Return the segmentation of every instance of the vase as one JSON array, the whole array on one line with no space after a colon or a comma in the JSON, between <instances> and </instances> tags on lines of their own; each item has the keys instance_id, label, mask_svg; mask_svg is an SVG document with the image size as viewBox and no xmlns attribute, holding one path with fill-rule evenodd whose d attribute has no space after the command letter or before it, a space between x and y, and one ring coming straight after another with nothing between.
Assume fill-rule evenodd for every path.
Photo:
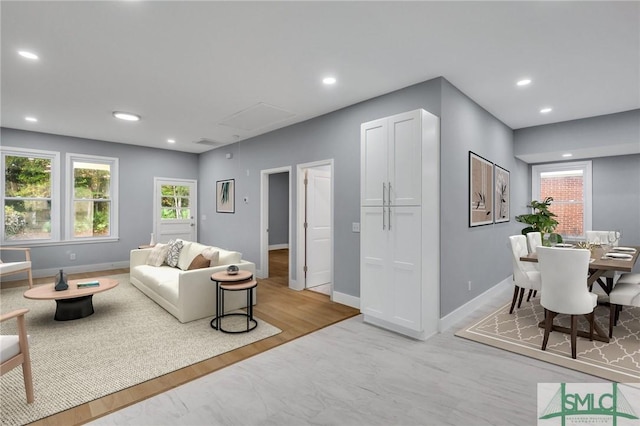
<instances>
[{"instance_id":1,"label":"vase","mask_svg":"<svg viewBox=\"0 0 640 426\"><path fill-rule=\"evenodd\" d=\"M68 289L67 276L63 271L64 270L60 269L56 284L55 285L55 290L58 291L63 291Z\"/></svg>"}]
</instances>

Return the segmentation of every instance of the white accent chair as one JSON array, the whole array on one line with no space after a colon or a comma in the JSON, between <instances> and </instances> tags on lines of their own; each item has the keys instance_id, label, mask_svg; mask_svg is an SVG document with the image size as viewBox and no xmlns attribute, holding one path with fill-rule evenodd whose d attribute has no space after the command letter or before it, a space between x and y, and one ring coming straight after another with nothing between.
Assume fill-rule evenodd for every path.
<instances>
[{"instance_id":1,"label":"white accent chair","mask_svg":"<svg viewBox=\"0 0 640 426\"><path fill-rule=\"evenodd\" d=\"M543 245L542 238L542 234L539 232L530 232L526 234L527 239L530 253L536 253L537 251L537 247L538 247Z\"/></svg>"},{"instance_id":2,"label":"white accent chair","mask_svg":"<svg viewBox=\"0 0 640 426\"><path fill-rule=\"evenodd\" d=\"M541 289L541 284L540 273L535 266L534 263L521 261L519 258L528 254L526 237L523 235L514 235L509 237L512 256L513 274L514 292L510 312L512 314L519 295L518 308L520 308L525 289L529 289L529 295L528 300L533 292Z\"/></svg>"},{"instance_id":3,"label":"white accent chair","mask_svg":"<svg viewBox=\"0 0 640 426\"><path fill-rule=\"evenodd\" d=\"M541 296L541 304L545 310L545 329L542 350L546 350L550 332L553 327L553 320L557 314L571 315L571 346L572 358L576 359L577 321L577 315L585 315L590 325L590 340L593 340L594 322L594 310L597 305L597 295L589 292L587 284L588 270L591 251L583 249L569 249L550 247L537 247L538 259L542 283Z\"/></svg>"},{"instance_id":4,"label":"white accent chair","mask_svg":"<svg viewBox=\"0 0 640 426\"><path fill-rule=\"evenodd\" d=\"M611 236L615 237L616 233L615 231L595 231L591 230L585 232L586 241L589 243L594 244L618 246L618 241L617 239L610 241L609 237ZM615 271L606 271L598 280L602 278L606 278L608 288L612 288L614 283L613 282L617 274ZM603 282L601 285L605 291L607 290Z\"/></svg>"},{"instance_id":5,"label":"white accent chair","mask_svg":"<svg viewBox=\"0 0 640 426\"><path fill-rule=\"evenodd\" d=\"M0 259L0 282L2 277L19 273L23 272L27 272L29 288L33 288L32 272L31 268L32 266L30 254L30 248L8 247L0 247L0 251L21 251L24 253L25 259L24 261L16 261L3 263Z\"/></svg>"},{"instance_id":6,"label":"white accent chair","mask_svg":"<svg viewBox=\"0 0 640 426\"><path fill-rule=\"evenodd\" d=\"M629 284L640 285L640 273L623 273L618 280L617 279L616 285L621 284Z\"/></svg>"},{"instance_id":7,"label":"white accent chair","mask_svg":"<svg viewBox=\"0 0 640 426\"><path fill-rule=\"evenodd\" d=\"M16 317L18 328L18 335L0 335L0 375L4 375L7 372L20 365L22 366L23 376L26 393L27 402L31 404L34 400L34 394L31 364L29 352L29 345L24 316L28 311L28 309L20 309L0 316L0 323ZM5 400L8 395L4 395Z\"/></svg>"},{"instance_id":8,"label":"white accent chair","mask_svg":"<svg viewBox=\"0 0 640 426\"><path fill-rule=\"evenodd\" d=\"M622 283L618 282L609 295L610 308L609 327L609 337L613 338L613 327L617 324L622 306L640 307L640 287L635 283Z\"/></svg>"}]
</instances>

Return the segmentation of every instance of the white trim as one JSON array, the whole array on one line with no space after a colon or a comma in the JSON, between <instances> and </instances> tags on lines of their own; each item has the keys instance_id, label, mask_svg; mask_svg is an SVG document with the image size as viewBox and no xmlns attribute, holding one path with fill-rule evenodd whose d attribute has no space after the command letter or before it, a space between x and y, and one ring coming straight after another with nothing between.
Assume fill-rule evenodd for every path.
<instances>
[{"instance_id":1,"label":"white trim","mask_svg":"<svg viewBox=\"0 0 640 426\"><path fill-rule=\"evenodd\" d=\"M269 251L274 250L288 249L289 248L289 244L287 243L283 243L285 244L277 244L269 245L268 248Z\"/></svg>"},{"instance_id":2,"label":"white trim","mask_svg":"<svg viewBox=\"0 0 640 426\"><path fill-rule=\"evenodd\" d=\"M333 290L331 300L334 302L339 303L356 309L360 309L360 298L358 297L335 291Z\"/></svg>"},{"instance_id":3,"label":"white trim","mask_svg":"<svg viewBox=\"0 0 640 426\"><path fill-rule=\"evenodd\" d=\"M91 155L71 153L67 153L65 157L66 175L66 218L65 241L79 242L87 239L95 241L114 239L118 239L119 235L119 208L118 201L119 197L118 193L119 185L119 159L115 157L108 157L96 155ZM74 228L75 217L73 205L75 190L73 161L83 161L109 165L110 169L109 205L110 209L109 220L109 235L104 237L95 237L83 238L74 236Z\"/></svg>"},{"instance_id":4,"label":"white trim","mask_svg":"<svg viewBox=\"0 0 640 426\"><path fill-rule=\"evenodd\" d=\"M498 283L486 291L458 308L449 314L441 318L439 322L439 332L443 332L453 326L457 325L474 311L504 292L508 296L508 290L513 288L512 276L510 275L502 281Z\"/></svg>"},{"instance_id":5,"label":"white trim","mask_svg":"<svg viewBox=\"0 0 640 426\"><path fill-rule=\"evenodd\" d=\"M269 175L273 174L286 172L289 174L288 185L289 233L290 240L292 233L292 166L277 167L279 168L265 169L260 171L260 263L260 267L256 272L257 278L267 278L269 273L268 266L268 253L269 249L268 240L268 222L269 218L268 214L269 198ZM295 282L291 278L292 256L294 255L289 251L288 271L289 275L289 287L294 288L291 283Z\"/></svg>"},{"instance_id":6,"label":"white trim","mask_svg":"<svg viewBox=\"0 0 640 426\"><path fill-rule=\"evenodd\" d=\"M114 269L118 269L129 268L130 263L127 259L126 261L120 261L108 263L91 264L74 266L66 266L62 268L65 273L70 273L70 274L91 272L100 271L106 271ZM37 278L52 277L58 273L61 268L49 268L45 269L32 270L32 274L33 278ZM6 282L26 279L17 274L15 278L11 277L3 277L2 281Z\"/></svg>"},{"instance_id":7,"label":"white trim","mask_svg":"<svg viewBox=\"0 0 640 426\"><path fill-rule=\"evenodd\" d=\"M3 176L6 176L5 163L5 156L8 155L26 157L35 157L49 159L51 160L51 213L50 224L51 238L45 239L22 240L16 241L10 240L5 242L4 224L0 230L1 235L0 239L3 245L28 245L40 243L50 243L60 241L61 235L60 222L61 201L60 188L61 177L60 152L43 150L1 146L0 149L0 169ZM2 199L2 207L0 210L0 220L3 225L5 222L4 212L5 188L5 179L0 180L0 195Z\"/></svg>"},{"instance_id":8,"label":"white trim","mask_svg":"<svg viewBox=\"0 0 640 426\"><path fill-rule=\"evenodd\" d=\"M330 257L332 292L333 295L334 271L335 240L334 211L334 195L335 191L334 186L335 179L334 162L333 158L306 163L296 164L297 200L296 237L297 244L296 251L296 274L297 282L295 287L289 286L294 289L303 290L306 286L306 281L304 278L304 264L303 260L305 255L304 226L304 204L305 200L304 191L304 169L328 165L330 167L331 181L330 209L331 239L331 253Z\"/></svg>"}]
</instances>

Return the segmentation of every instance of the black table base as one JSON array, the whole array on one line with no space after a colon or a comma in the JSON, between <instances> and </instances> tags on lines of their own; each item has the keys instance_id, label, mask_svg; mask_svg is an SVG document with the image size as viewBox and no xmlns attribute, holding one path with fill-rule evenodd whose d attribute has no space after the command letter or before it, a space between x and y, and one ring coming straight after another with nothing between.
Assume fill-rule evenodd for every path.
<instances>
[{"instance_id":1,"label":"black table base","mask_svg":"<svg viewBox=\"0 0 640 426\"><path fill-rule=\"evenodd\" d=\"M54 319L57 321L66 321L84 318L93 314L94 310L92 302L92 295L82 296L82 297L66 299L56 299L56 311Z\"/></svg>"}]
</instances>

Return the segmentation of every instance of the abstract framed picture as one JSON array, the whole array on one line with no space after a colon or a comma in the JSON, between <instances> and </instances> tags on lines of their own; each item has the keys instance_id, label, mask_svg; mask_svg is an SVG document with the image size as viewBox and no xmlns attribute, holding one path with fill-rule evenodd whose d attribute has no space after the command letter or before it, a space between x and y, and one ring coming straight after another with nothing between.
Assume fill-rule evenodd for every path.
<instances>
[{"instance_id":1,"label":"abstract framed picture","mask_svg":"<svg viewBox=\"0 0 640 426\"><path fill-rule=\"evenodd\" d=\"M469 150L469 227L492 224L494 219L494 206L493 175L494 168L493 163Z\"/></svg>"},{"instance_id":2,"label":"abstract framed picture","mask_svg":"<svg viewBox=\"0 0 640 426\"><path fill-rule=\"evenodd\" d=\"M495 202L494 205L494 219L495 223L508 222L510 221L510 172L496 164L494 170L494 188L495 192L494 197Z\"/></svg>"},{"instance_id":3,"label":"abstract framed picture","mask_svg":"<svg viewBox=\"0 0 640 426\"><path fill-rule=\"evenodd\" d=\"M216 211L220 213L235 213L235 179L229 179L227 180L221 180L216 182Z\"/></svg>"}]
</instances>

